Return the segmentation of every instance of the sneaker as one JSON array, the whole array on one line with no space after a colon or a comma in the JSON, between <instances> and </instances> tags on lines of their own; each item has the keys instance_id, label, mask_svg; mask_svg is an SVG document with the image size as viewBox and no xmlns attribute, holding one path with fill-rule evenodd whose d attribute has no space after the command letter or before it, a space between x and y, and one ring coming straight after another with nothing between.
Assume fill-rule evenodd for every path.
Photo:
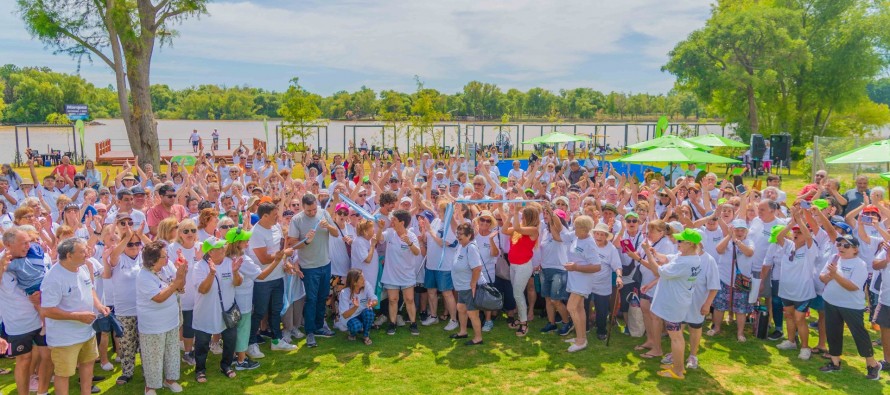
<instances>
[{"instance_id":1,"label":"sneaker","mask_svg":"<svg viewBox=\"0 0 890 395\"><path fill-rule=\"evenodd\" d=\"M265 356L260 350L258 344L250 344L247 349L246 353L250 358L255 359L260 359L265 357ZM192 359L194 360L193 356Z\"/></svg>"},{"instance_id":2,"label":"sneaker","mask_svg":"<svg viewBox=\"0 0 890 395\"><path fill-rule=\"evenodd\" d=\"M272 341L271 350L288 351L295 350L297 347L293 345L282 339L276 339Z\"/></svg>"},{"instance_id":3,"label":"sneaker","mask_svg":"<svg viewBox=\"0 0 890 395\"><path fill-rule=\"evenodd\" d=\"M554 323L549 323L549 322L539 331L542 333L548 333L556 331L558 328L556 324Z\"/></svg>"},{"instance_id":4,"label":"sneaker","mask_svg":"<svg viewBox=\"0 0 890 395\"><path fill-rule=\"evenodd\" d=\"M450 320L449 322L444 328L445 331L451 331L458 328L459 326L458 322L455 320Z\"/></svg>"},{"instance_id":5,"label":"sneaker","mask_svg":"<svg viewBox=\"0 0 890 395\"><path fill-rule=\"evenodd\" d=\"M572 322L568 322L570 323L564 323L562 327L559 329L558 334L561 336L565 336L569 334L574 330L574 326Z\"/></svg>"},{"instance_id":6,"label":"sneaker","mask_svg":"<svg viewBox=\"0 0 890 395\"><path fill-rule=\"evenodd\" d=\"M400 327L404 327L406 324L406 323L401 315L397 315L396 324L396 325Z\"/></svg>"},{"instance_id":7,"label":"sneaker","mask_svg":"<svg viewBox=\"0 0 890 395\"><path fill-rule=\"evenodd\" d=\"M380 315L378 316L377 316L374 322L374 325L379 326L381 326L387 322L387 317L384 315Z\"/></svg>"},{"instance_id":8,"label":"sneaker","mask_svg":"<svg viewBox=\"0 0 890 395\"><path fill-rule=\"evenodd\" d=\"M176 393L181 393L183 390L182 386L179 383L175 382L171 383L167 383L165 380L163 383L163 387L169 389L171 392Z\"/></svg>"},{"instance_id":9,"label":"sneaker","mask_svg":"<svg viewBox=\"0 0 890 395\"><path fill-rule=\"evenodd\" d=\"M841 369L840 365L835 365L833 362L829 361L828 363L819 369L822 372L831 372L840 371Z\"/></svg>"},{"instance_id":10,"label":"sneaker","mask_svg":"<svg viewBox=\"0 0 890 395\"><path fill-rule=\"evenodd\" d=\"M437 317L432 315L421 321L422 326L428 326L433 325L438 323L439 321Z\"/></svg>"},{"instance_id":11,"label":"sneaker","mask_svg":"<svg viewBox=\"0 0 890 395\"><path fill-rule=\"evenodd\" d=\"M318 330L314 333L316 337L329 338L333 337L335 334L334 332L327 328L323 328Z\"/></svg>"},{"instance_id":12,"label":"sneaker","mask_svg":"<svg viewBox=\"0 0 890 395\"><path fill-rule=\"evenodd\" d=\"M390 323L386 333L388 334L386 335L395 335L397 325L394 323Z\"/></svg>"},{"instance_id":13,"label":"sneaker","mask_svg":"<svg viewBox=\"0 0 890 395\"><path fill-rule=\"evenodd\" d=\"M281 339L286 341L290 344L292 340L292 336L290 332L286 330L282 330L281 334Z\"/></svg>"},{"instance_id":14,"label":"sneaker","mask_svg":"<svg viewBox=\"0 0 890 395\"><path fill-rule=\"evenodd\" d=\"M870 380L880 380L881 365L877 365L875 366L867 367L867 373L866 378Z\"/></svg>"},{"instance_id":15,"label":"sneaker","mask_svg":"<svg viewBox=\"0 0 890 395\"><path fill-rule=\"evenodd\" d=\"M306 339L306 345L307 347L312 348L317 347L317 343L315 339L315 335L311 333L307 335Z\"/></svg>"},{"instance_id":16,"label":"sneaker","mask_svg":"<svg viewBox=\"0 0 890 395\"><path fill-rule=\"evenodd\" d=\"M419 330L417 325L415 322L411 322L409 327L409 331L411 334L416 336L419 335Z\"/></svg>"},{"instance_id":17,"label":"sneaker","mask_svg":"<svg viewBox=\"0 0 890 395\"><path fill-rule=\"evenodd\" d=\"M188 365L190 366L194 366L196 362L194 356L191 352L187 352L182 355L182 361Z\"/></svg>"},{"instance_id":18,"label":"sneaker","mask_svg":"<svg viewBox=\"0 0 890 395\"><path fill-rule=\"evenodd\" d=\"M572 353L575 352L585 349L587 347L587 343L582 344L580 345L576 343L572 343L568 348L568 352Z\"/></svg>"},{"instance_id":19,"label":"sneaker","mask_svg":"<svg viewBox=\"0 0 890 395\"><path fill-rule=\"evenodd\" d=\"M605 334L597 334L597 339L601 341L605 341L607 339L607 335Z\"/></svg>"},{"instance_id":20,"label":"sneaker","mask_svg":"<svg viewBox=\"0 0 890 395\"><path fill-rule=\"evenodd\" d=\"M297 328L294 328L290 331L292 336L295 339L302 339L306 337L306 334L301 331Z\"/></svg>"},{"instance_id":21,"label":"sneaker","mask_svg":"<svg viewBox=\"0 0 890 395\"><path fill-rule=\"evenodd\" d=\"M878 362L881 364L882 368L883 371L887 371L890 370L890 362L882 360Z\"/></svg>"},{"instance_id":22,"label":"sneaker","mask_svg":"<svg viewBox=\"0 0 890 395\"><path fill-rule=\"evenodd\" d=\"M686 368L689 369L698 369L699 367L697 356L691 356L687 359Z\"/></svg>"},{"instance_id":23,"label":"sneaker","mask_svg":"<svg viewBox=\"0 0 890 395\"><path fill-rule=\"evenodd\" d=\"M211 352L216 355L220 355L223 351L223 349L220 343L221 342L215 342L211 344L210 349Z\"/></svg>"},{"instance_id":24,"label":"sneaker","mask_svg":"<svg viewBox=\"0 0 890 395\"><path fill-rule=\"evenodd\" d=\"M784 333L779 330L775 330L767 336L767 339L772 341L776 341L780 340L784 337Z\"/></svg>"},{"instance_id":25,"label":"sneaker","mask_svg":"<svg viewBox=\"0 0 890 395\"><path fill-rule=\"evenodd\" d=\"M100 364L100 368L104 371L110 371L114 369L114 366L109 362L101 365Z\"/></svg>"},{"instance_id":26,"label":"sneaker","mask_svg":"<svg viewBox=\"0 0 890 395\"><path fill-rule=\"evenodd\" d=\"M419 319L421 322L421 323L426 320L430 316L428 312L426 311L420 311L419 314Z\"/></svg>"},{"instance_id":27,"label":"sneaker","mask_svg":"<svg viewBox=\"0 0 890 395\"><path fill-rule=\"evenodd\" d=\"M661 359L660 363L664 365L669 365L673 363L672 357L672 353L668 353Z\"/></svg>"},{"instance_id":28,"label":"sneaker","mask_svg":"<svg viewBox=\"0 0 890 395\"><path fill-rule=\"evenodd\" d=\"M33 375L30 377L29 384L29 390L30 392L34 392L38 391L39 385L38 375Z\"/></svg>"},{"instance_id":29,"label":"sneaker","mask_svg":"<svg viewBox=\"0 0 890 395\"><path fill-rule=\"evenodd\" d=\"M812 354L812 352L810 348L802 348L799 353L799 359L804 360L809 360Z\"/></svg>"},{"instance_id":30,"label":"sneaker","mask_svg":"<svg viewBox=\"0 0 890 395\"><path fill-rule=\"evenodd\" d=\"M343 320L339 320L335 322L334 327L336 329L341 332L347 332L348 328L346 322Z\"/></svg>"},{"instance_id":31,"label":"sneaker","mask_svg":"<svg viewBox=\"0 0 890 395\"><path fill-rule=\"evenodd\" d=\"M797 344L788 340L784 340L775 347L780 350L796 350L797 348Z\"/></svg>"},{"instance_id":32,"label":"sneaker","mask_svg":"<svg viewBox=\"0 0 890 395\"><path fill-rule=\"evenodd\" d=\"M492 320L488 320L483 323L482 330L484 332L489 332L493 329L494 323Z\"/></svg>"},{"instance_id":33,"label":"sneaker","mask_svg":"<svg viewBox=\"0 0 890 395\"><path fill-rule=\"evenodd\" d=\"M250 370L258 368L260 365L259 363L248 358L241 362L236 362L235 366L235 370L241 371L244 370Z\"/></svg>"}]
</instances>

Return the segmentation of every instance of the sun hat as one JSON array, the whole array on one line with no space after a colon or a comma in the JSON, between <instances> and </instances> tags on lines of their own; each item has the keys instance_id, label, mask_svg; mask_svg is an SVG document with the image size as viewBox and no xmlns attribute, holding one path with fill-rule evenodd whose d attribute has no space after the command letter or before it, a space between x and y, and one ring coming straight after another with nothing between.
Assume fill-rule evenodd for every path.
<instances>
[{"instance_id":1,"label":"sun hat","mask_svg":"<svg viewBox=\"0 0 890 395\"><path fill-rule=\"evenodd\" d=\"M680 222L676 221L672 221L668 223L669 227L672 229L673 233L680 233L683 231L684 227Z\"/></svg>"},{"instance_id":2,"label":"sun hat","mask_svg":"<svg viewBox=\"0 0 890 395\"><path fill-rule=\"evenodd\" d=\"M607 234L607 239L612 241L613 235L610 231L609 226L604 223L599 223L593 228L592 232L599 232Z\"/></svg>"}]
</instances>

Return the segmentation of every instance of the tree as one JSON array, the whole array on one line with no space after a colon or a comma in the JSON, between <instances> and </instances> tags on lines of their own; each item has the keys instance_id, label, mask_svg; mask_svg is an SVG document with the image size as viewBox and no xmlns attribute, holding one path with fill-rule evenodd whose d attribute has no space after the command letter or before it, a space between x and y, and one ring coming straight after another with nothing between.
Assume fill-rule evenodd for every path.
<instances>
[{"instance_id":1,"label":"tree","mask_svg":"<svg viewBox=\"0 0 890 395\"><path fill-rule=\"evenodd\" d=\"M867 88L869 98L876 103L880 103L886 105L890 105L890 78L882 78L869 84Z\"/></svg>"},{"instance_id":2,"label":"tree","mask_svg":"<svg viewBox=\"0 0 890 395\"><path fill-rule=\"evenodd\" d=\"M306 139L312 135L317 129L322 112L318 106L319 99L317 95L313 95L300 86L298 78L292 78L288 89L284 94L281 107L278 112L283 118L282 124L283 126L282 130L283 138L289 142L292 137L299 137L304 151L306 146Z\"/></svg>"},{"instance_id":3,"label":"tree","mask_svg":"<svg viewBox=\"0 0 890 395\"><path fill-rule=\"evenodd\" d=\"M438 101L440 95L438 91L431 89L424 89L423 83L418 76L415 76L417 89L412 100L410 122L415 132L412 139L409 128L408 142L409 140L409 148L411 143L419 147L418 138L424 136L428 136L432 147L436 147L435 141L441 141L441 133L437 133L435 129L435 123L449 118L448 114L441 111L437 105Z\"/></svg>"},{"instance_id":4,"label":"tree","mask_svg":"<svg viewBox=\"0 0 890 395\"><path fill-rule=\"evenodd\" d=\"M151 61L156 43L169 43L176 34L169 26L188 17L206 13L206 0L158 0L155 4L150 0L115 1L65 0L18 0L18 9L30 33L58 53L63 53L79 58L85 56L89 59L96 57L114 71L119 105L133 153L139 157L142 163L150 163L159 168L160 155L159 144L151 99L150 78Z\"/></svg>"}]
</instances>

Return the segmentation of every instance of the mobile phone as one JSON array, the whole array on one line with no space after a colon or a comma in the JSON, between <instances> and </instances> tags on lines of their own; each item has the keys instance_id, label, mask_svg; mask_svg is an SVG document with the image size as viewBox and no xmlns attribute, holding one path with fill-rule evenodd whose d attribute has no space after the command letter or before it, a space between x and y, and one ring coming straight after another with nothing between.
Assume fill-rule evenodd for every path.
<instances>
[{"instance_id":1,"label":"mobile phone","mask_svg":"<svg viewBox=\"0 0 890 395\"><path fill-rule=\"evenodd\" d=\"M632 243L629 239L625 239L620 241L620 244L622 248L622 252L624 253L631 252L636 252L636 251Z\"/></svg>"},{"instance_id":2,"label":"mobile phone","mask_svg":"<svg viewBox=\"0 0 890 395\"><path fill-rule=\"evenodd\" d=\"M737 185L736 188L739 194L745 194L747 190L745 186L743 185Z\"/></svg>"},{"instance_id":3,"label":"mobile phone","mask_svg":"<svg viewBox=\"0 0 890 395\"><path fill-rule=\"evenodd\" d=\"M802 200L800 204L800 207L804 209L808 209L812 207L812 203L811 202L806 200Z\"/></svg>"},{"instance_id":4,"label":"mobile phone","mask_svg":"<svg viewBox=\"0 0 890 395\"><path fill-rule=\"evenodd\" d=\"M872 224L873 222L873 217L869 216L863 216L862 218L862 222L865 224Z\"/></svg>"}]
</instances>

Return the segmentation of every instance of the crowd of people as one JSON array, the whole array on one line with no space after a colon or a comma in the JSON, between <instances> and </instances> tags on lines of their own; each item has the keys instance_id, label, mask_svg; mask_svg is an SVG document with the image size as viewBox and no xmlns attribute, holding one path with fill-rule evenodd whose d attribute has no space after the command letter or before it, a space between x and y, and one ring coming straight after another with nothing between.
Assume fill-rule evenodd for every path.
<instances>
[{"instance_id":1,"label":"crowd of people","mask_svg":"<svg viewBox=\"0 0 890 395\"><path fill-rule=\"evenodd\" d=\"M736 341L745 343L762 305L774 328L767 336L781 350L798 350L799 358L825 357L824 373L842 369L844 326L848 327L871 380L878 379L890 355L877 359L864 315L880 329L880 341L890 342L890 286L880 280L890 261L890 234L885 227L890 211L881 187L868 188L868 178L856 178L856 188L841 194L838 181L822 171L790 200L777 176L769 175L764 188L747 188L691 166L637 177L620 174L594 157L561 159L551 149L524 165L514 160L508 173L500 174L498 150L479 153L476 165L461 155L440 159L431 154L369 156L367 149L327 160L312 154L297 162L286 152L274 157L241 146L231 159L200 154L190 169L173 161L162 173L136 158L114 175L100 173L90 161L79 170L66 159L40 181L31 161L26 179L6 164L0 176L0 224L3 228L0 295L1 350L15 359L14 377L19 393L47 393L52 382L58 394L67 394L70 376L78 375L82 393L94 392L94 365L107 372L121 366L116 385L132 385L139 353L146 395L164 389L180 393L182 364L193 365L196 382L208 382L208 355L219 355L215 371L233 380L239 371L259 368L265 352L293 352L299 339L308 349L337 334L370 347L379 334L440 336L441 331L468 347L483 347L485 334L496 329L527 337L533 319L543 322L535 335L565 337L568 352L578 352L610 336L615 316L622 318L624 334L644 338L635 349L641 357L661 360L660 377L683 379L687 369L698 369L701 335L716 336L734 326ZM502 309L484 310L480 295L500 294ZM818 339L810 339L809 312L816 311Z\"/></svg>"}]
</instances>

